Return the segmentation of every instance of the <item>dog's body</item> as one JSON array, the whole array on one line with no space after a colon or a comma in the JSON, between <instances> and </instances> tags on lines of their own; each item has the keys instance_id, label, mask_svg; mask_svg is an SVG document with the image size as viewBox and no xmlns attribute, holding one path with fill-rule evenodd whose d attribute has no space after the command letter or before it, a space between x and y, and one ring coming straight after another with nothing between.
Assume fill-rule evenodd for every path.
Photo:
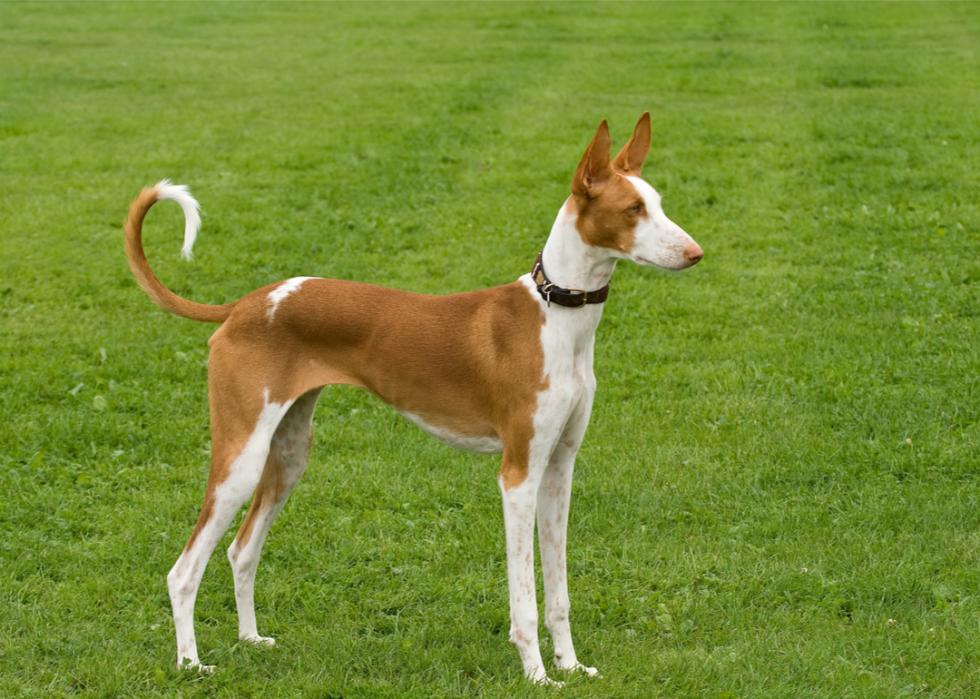
<instances>
[{"instance_id":1,"label":"dog's body","mask_svg":"<svg viewBox=\"0 0 980 699\"><path fill-rule=\"evenodd\" d=\"M164 182L143 191L132 204L126 226L127 254L136 279L156 303L178 315L222 324L210 340L209 389L212 438L212 467L201 514L186 546L167 578L177 634L178 664L200 667L193 627L193 610L198 586L213 549L241 506L255 493L245 519L227 554L234 572L240 639L273 644L274 640L258 636L254 610L254 578L266 533L307 464L314 407L321 388L334 383L365 387L431 433L459 447L503 454L499 480L503 499L511 609L511 641L517 646L527 677L549 683L538 647L533 557L534 522L537 517L546 599L546 625L551 632L558 669L597 672L579 663L571 641L565 558L566 530L574 460L588 422L596 384L592 369L595 332L603 306L583 294L578 309L550 303L561 288L592 290L606 286L619 257L678 270L696 263L703 254L695 242L663 214L657 193L638 176L650 142L649 115L643 115L624 150L610 162L608 129L603 121L575 174L572 195L561 209L543 252L540 272L504 286L447 296L429 296L334 279L297 278L264 287L224 307L198 304L175 295L154 276L142 251L141 231L144 214L159 199L177 200L186 214L184 253L189 254L199 224L197 205L185 188Z\"/></svg>"}]
</instances>

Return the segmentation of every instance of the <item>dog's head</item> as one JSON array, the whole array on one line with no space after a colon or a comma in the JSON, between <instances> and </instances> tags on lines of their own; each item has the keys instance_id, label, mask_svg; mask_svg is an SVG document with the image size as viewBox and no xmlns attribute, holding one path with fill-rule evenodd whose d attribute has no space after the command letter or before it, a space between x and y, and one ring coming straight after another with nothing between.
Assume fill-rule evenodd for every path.
<instances>
[{"instance_id":1,"label":"dog's head","mask_svg":"<svg viewBox=\"0 0 980 699\"><path fill-rule=\"evenodd\" d=\"M615 158L611 158L611 144L607 122L603 121L585 152L572 181L572 195L568 201L576 216L576 228L585 243L608 252L610 257L626 258L643 265L655 265L662 268L680 270L696 264L704 256L701 247L681 228L666 216L661 206L661 198L654 188L639 176L651 143L651 126L649 113L644 113L637 122L632 136Z\"/></svg>"}]
</instances>

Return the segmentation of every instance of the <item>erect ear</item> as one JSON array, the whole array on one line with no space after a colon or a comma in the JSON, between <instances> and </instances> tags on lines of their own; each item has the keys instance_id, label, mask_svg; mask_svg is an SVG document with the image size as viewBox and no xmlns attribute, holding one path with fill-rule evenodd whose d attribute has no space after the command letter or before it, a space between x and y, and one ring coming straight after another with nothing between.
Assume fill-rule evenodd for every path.
<instances>
[{"instance_id":1,"label":"erect ear","mask_svg":"<svg viewBox=\"0 0 980 699\"><path fill-rule=\"evenodd\" d=\"M604 119L600 124L591 142L582 157L572 181L572 191L574 195L586 198L592 198L596 196L611 176L610 159L611 142L607 123Z\"/></svg>"},{"instance_id":2,"label":"erect ear","mask_svg":"<svg viewBox=\"0 0 980 699\"><path fill-rule=\"evenodd\" d=\"M613 162L613 168L633 176L639 176L651 142L651 122L649 112L644 112L637 122L632 136L619 152Z\"/></svg>"}]
</instances>

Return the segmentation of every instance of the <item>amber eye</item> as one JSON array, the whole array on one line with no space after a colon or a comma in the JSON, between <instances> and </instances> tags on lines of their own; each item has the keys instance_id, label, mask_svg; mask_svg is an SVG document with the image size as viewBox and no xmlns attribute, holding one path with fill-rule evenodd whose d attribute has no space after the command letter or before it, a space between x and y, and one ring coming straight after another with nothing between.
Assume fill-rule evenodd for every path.
<instances>
[{"instance_id":1,"label":"amber eye","mask_svg":"<svg viewBox=\"0 0 980 699\"><path fill-rule=\"evenodd\" d=\"M630 214L639 215L643 211L644 207L643 202L636 202L630 206L627 210Z\"/></svg>"}]
</instances>

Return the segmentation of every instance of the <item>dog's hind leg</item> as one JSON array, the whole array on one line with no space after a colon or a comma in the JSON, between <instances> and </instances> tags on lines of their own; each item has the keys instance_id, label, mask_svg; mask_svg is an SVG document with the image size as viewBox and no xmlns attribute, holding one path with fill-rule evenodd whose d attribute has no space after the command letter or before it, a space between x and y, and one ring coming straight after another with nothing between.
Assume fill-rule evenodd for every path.
<instances>
[{"instance_id":1,"label":"dog's hind leg","mask_svg":"<svg viewBox=\"0 0 980 699\"><path fill-rule=\"evenodd\" d=\"M193 625L193 615L198 587L211 554L235 515L256 488L268 456L272 438L280 421L292 405L292 400L282 403L270 402L267 388L260 404L257 400L248 401L249 408L230 397L224 400L211 382L212 466L203 507L196 525L185 548L167 577L176 631L178 667L193 667L208 672L211 668L200 665Z\"/></svg>"},{"instance_id":2,"label":"dog's hind leg","mask_svg":"<svg viewBox=\"0 0 980 699\"><path fill-rule=\"evenodd\" d=\"M270 451L251 505L239 530L227 553L233 571L236 601L239 619L239 639L274 646L275 639L258 635L254 603L254 583L263 545L270 528L307 466L312 436L312 418L320 390L316 389L305 394L296 401L282 420L272 438Z\"/></svg>"}]
</instances>

